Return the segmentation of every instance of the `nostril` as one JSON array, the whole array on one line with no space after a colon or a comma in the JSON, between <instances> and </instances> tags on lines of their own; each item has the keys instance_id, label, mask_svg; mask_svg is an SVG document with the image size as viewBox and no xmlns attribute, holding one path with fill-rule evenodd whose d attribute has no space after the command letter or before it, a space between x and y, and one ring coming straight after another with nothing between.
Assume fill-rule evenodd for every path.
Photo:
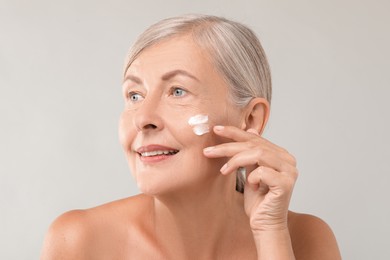
<instances>
[{"instance_id":1,"label":"nostril","mask_svg":"<svg viewBox=\"0 0 390 260\"><path fill-rule=\"evenodd\" d=\"M142 107L144 108L139 110L134 114L133 121L134 125L136 128L138 132L154 130L155 131L159 130L163 128L163 123L162 119L156 111L157 110L151 110L153 111L146 109L149 107Z\"/></svg>"},{"instance_id":2,"label":"nostril","mask_svg":"<svg viewBox=\"0 0 390 260\"><path fill-rule=\"evenodd\" d=\"M146 129L144 130L149 129L155 129L158 127L156 125L152 124L148 124L144 126L143 125L143 129Z\"/></svg>"},{"instance_id":3,"label":"nostril","mask_svg":"<svg viewBox=\"0 0 390 260\"><path fill-rule=\"evenodd\" d=\"M146 131L149 130L153 130L158 128L156 125L152 124L148 124L144 125L141 129L140 127L136 127L138 132Z\"/></svg>"}]
</instances>

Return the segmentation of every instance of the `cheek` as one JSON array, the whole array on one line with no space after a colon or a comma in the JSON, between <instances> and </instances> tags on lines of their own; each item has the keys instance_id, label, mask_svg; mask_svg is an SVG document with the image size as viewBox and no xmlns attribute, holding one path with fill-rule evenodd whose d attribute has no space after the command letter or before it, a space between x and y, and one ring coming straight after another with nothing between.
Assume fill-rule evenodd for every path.
<instances>
[{"instance_id":1,"label":"cheek","mask_svg":"<svg viewBox=\"0 0 390 260\"><path fill-rule=\"evenodd\" d=\"M119 140L124 149L128 148L130 145L136 133L135 129L134 129L131 117L124 112L123 112L120 117L119 121L118 132L119 136Z\"/></svg>"},{"instance_id":2,"label":"cheek","mask_svg":"<svg viewBox=\"0 0 390 260\"><path fill-rule=\"evenodd\" d=\"M208 115L204 114L198 114L189 118L188 123L192 128L194 134L199 136L209 133L210 128L209 126Z\"/></svg>"},{"instance_id":3,"label":"cheek","mask_svg":"<svg viewBox=\"0 0 390 260\"><path fill-rule=\"evenodd\" d=\"M169 130L170 134L175 139L181 144L186 147L188 144L192 143L195 137L195 135L193 134L191 126L188 125L186 119L184 118L179 119L181 120L175 120L166 125L166 126Z\"/></svg>"},{"instance_id":4,"label":"cheek","mask_svg":"<svg viewBox=\"0 0 390 260\"><path fill-rule=\"evenodd\" d=\"M216 137L211 128L214 126L214 120L200 121L196 124L189 123L190 119L195 117L199 115L208 115L204 112L200 113L199 112L195 113L187 114L187 115L181 119L180 124L176 124L173 131L172 131L175 137L182 139L178 141L185 145L184 146L193 148L198 151L196 151L196 156L201 156L203 159L203 148L213 145Z\"/></svg>"}]
</instances>

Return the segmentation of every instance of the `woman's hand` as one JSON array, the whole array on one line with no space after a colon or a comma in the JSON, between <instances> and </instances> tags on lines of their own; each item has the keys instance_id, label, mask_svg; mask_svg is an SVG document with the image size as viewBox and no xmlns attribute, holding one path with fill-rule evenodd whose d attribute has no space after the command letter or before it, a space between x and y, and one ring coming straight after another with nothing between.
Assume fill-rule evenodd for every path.
<instances>
[{"instance_id":1,"label":"woman's hand","mask_svg":"<svg viewBox=\"0 0 390 260\"><path fill-rule=\"evenodd\" d=\"M250 219L250 225L254 234L271 231L288 231L287 222L288 208L294 185L298 175L295 158L284 149L279 147L263 138L253 129L245 131L232 126L216 126L213 131L218 135L232 140L235 142L226 143L215 146L204 151L205 155L210 158L226 157L230 157L229 161L221 168L221 173L227 175L227 174L236 173L238 168L245 167L247 176L244 193L245 209L246 213Z\"/></svg>"}]
</instances>

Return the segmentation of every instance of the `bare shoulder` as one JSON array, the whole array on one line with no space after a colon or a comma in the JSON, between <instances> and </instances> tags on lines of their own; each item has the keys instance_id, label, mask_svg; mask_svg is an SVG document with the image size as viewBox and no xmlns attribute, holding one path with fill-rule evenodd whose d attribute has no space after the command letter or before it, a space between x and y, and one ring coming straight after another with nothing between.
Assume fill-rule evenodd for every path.
<instances>
[{"instance_id":1,"label":"bare shoulder","mask_svg":"<svg viewBox=\"0 0 390 260\"><path fill-rule=\"evenodd\" d=\"M89 257L85 254L86 250L80 250L87 244L88 236L88 227L84 224L88 223L85 212L80 210L74 210L63 214L56 219L50 226L45 238L41 259L86 259Z\"/></svg>"},{"instance_id":2,"label":"bare shoulder","mask_svg":"<svg viewBox=\"0 0 390 260\"><path fill-rule=\"evenodd\" d=\"M112 202L89 209L81 210L72 210L61 215L51 224L45 238L41 259L97 259L118 258L127 254L131 244L130 240L142 233L144 222L140 218L145 216L143 211L148 210L148 204L151 199L144 195L138 195L132 197ZM112 255L114 251L116 255Z\"/></svg>"},{"instance_id":3,"label":"bare shoulder","mask_svg":"<svg viewBox=\"0 0 390 260\"><path fill-rule=\"evenodd\" d=\"M334 236L333 232L327 223L321 219L315 216L307 214L302 214L289 211L289 230L296 259L341 259L340 253L335 236Z\"/></svg>"}]
</instances>

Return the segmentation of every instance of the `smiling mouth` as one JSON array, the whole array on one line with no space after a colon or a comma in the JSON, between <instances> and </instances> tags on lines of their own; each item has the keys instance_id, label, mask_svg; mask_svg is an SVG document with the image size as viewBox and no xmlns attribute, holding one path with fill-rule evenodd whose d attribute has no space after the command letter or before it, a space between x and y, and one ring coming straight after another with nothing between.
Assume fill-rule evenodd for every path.
<instances>
[{"instance_id":1,"label":"smiling mouth","mask_svg":"<svg viewBox=\"0 0 390 260\"><path fill-rule=\"evenodd\" d=\"M138 154L143 157L150 157L166 155L168 156L177 154L180 151L178 150L158 150L154 151L140 152Z\"/></svg>"}]
</instances>

